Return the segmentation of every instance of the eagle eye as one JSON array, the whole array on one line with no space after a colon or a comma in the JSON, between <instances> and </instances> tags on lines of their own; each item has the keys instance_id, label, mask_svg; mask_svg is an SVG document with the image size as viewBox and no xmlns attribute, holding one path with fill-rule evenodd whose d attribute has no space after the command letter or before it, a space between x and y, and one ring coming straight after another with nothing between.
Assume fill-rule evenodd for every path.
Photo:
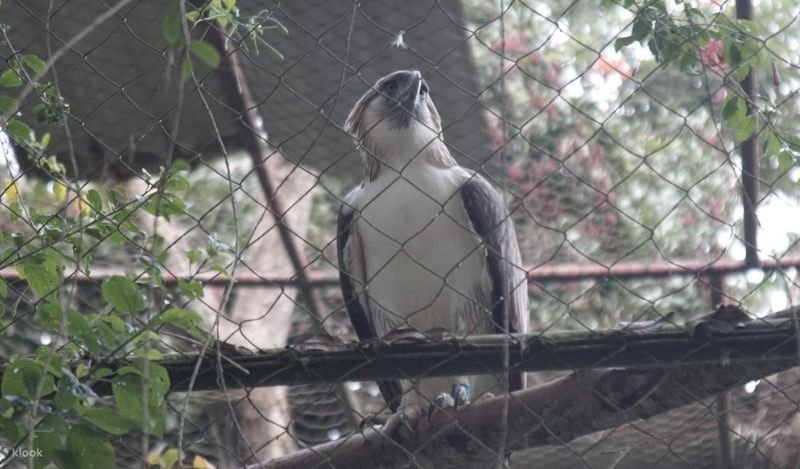
<instances>
[{"instance_id":1,"label":"eagle eye","mask_svg":"<svg viewBox=\"0 0 800 469\"><path fill-rule=\"evenodd\" d=\"M390 80L384 84L384 92L389 93L387 94L392 94L397 91L397 85L396 81L392 80Z\"/></svg>"}]
</instances>

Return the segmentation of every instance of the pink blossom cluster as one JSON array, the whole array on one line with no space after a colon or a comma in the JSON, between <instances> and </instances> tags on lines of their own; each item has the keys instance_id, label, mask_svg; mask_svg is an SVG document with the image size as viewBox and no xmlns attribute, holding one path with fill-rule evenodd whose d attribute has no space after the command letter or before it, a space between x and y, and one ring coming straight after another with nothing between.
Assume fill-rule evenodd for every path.
<instances>
[{"instance_id":1,"label":"pink blossom cluster","mask_svg":"<svg viewBox=\"0 0 800 469\"><path fill-rule=\"evenodd\" d=\"M726 75L728 66L724 57L724 44L723 40L711 38L706 45L699 50L699 60L707 67L719 75ZM727 95L727 91L724 85L715 91L712 97L713 104L719 104L723 102Z\"/></svg>"},{"instance_id":2,"label":"pink blossom cluster","mask_svg":"<svg viewBox=\"0 0 800 469\"><path fill-rule=\"evenodd\" d=\"M717 73L724 75L727 69L727 64L724 58L724 44L722 40L711 38L706 45L699 50L699 58L702 63Z\"/></svg>"}]
</instances>

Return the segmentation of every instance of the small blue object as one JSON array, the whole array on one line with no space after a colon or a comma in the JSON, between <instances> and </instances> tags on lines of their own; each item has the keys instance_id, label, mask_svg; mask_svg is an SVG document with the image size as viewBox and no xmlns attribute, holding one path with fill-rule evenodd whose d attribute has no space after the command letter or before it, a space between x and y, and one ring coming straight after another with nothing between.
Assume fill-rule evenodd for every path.
<instances>
[{"instance_id":1,"label":"small blue object","mask_svg":"<svg viewBox=\"0 0 800 469\"><path fill-rule=\"evenodd\" d=\"M456 405L467 403L471 401L471 385L464 383L453 383L451 390L451 395L456 403Z\"/></svg>"}]
</instances>

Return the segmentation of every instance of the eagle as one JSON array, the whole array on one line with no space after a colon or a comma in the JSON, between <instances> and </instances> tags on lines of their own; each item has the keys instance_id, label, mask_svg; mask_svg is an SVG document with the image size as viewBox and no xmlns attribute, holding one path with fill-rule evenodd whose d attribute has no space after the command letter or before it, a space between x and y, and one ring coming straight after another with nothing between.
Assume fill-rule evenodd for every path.
<instances>
[{"instance_id":1,"label":"eagle","mask_svg":"<svg viewBox=\"0 0 800 469\"><path fill-rule=\"evenodd\" d=\"M502 198L484 177L459 165L451 155L443 139L441 119L434 104L428 84L418 70L399 70L381 78L355 103L343 127L354 139L362 156L365 179L343 199L338 215L337 244L341 287L348 314L359 340L384 338L399 330L413 329L424 334L431 331L445 332L454 336L526 332L529 320L527 281L513 224ZM500 389L501 378L493 375L452 377L377 382L391 412L412 402L438 402L450 389L456 405L473 397L522 389L526 378L520 373L508 376L509 389Z\"/></svg>"}]
</instances>

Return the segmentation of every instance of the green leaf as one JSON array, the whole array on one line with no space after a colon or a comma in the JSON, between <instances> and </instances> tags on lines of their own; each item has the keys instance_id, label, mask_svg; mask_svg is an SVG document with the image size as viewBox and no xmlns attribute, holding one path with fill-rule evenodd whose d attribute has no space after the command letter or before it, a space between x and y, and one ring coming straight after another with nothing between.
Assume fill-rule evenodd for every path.
<instances>
[{"instance_id":1,"label":"green leaf","mask_svg":"<svg viewBox=\"0 0 800 469\"><path fill-rule=\"evenodd\" d=\"M122 341L117 340L117 335L114 333L109 325L103 322L96 322L94 325L97 334L102 342L108 346L112 347L121 342Z\"/></svg>"},{"instance_id":2,"label":"green leaf","mask_svg":"<svg viewBox=\"0 0 800 469\"><path fill-rule=\"evenodd\" d=\"M6 282L1 277L0 280L0 298L6 298L7 296L8 291Z\"/></svg>"},{"instance_id":3,"label":"green leaf","mask_svg":"<svg viewBox=\"0 0 800 469\"><path fill-rule=\"evenodd\" d=\"M42 59L35 55L31 54L22 56L22 60L36 75L41 74L45 70L46 64Z\"/></svg>"},{"instance_id":4,"label":"green leaf","mask_svg":"<svg viewBox=\"0 0 800 469\"><path fill-rule=\"evenodd\" d=\"M119 414L116 410L108 408L99 408L92 407L88 408L79 408L78 412L82 417L106 432L116 435L123 435L129 432L136 422L129 418Z\"/></svg>"},{"instance_id":5,"label":"green leaf","mask_svg":"<svg viewBox=\"0 0 800 469\"><path fill-rule=\"evenodd\" d=\"M110 368L106 368L102 367L104 368L99 368L94 371L91 375L92 380L99 380L106 377L110 376L114 373Z\"/></svg>"},{"instance_id":6,"label":"green leaf","mask_svg":"<svg viewBox=\"0 0 800 469\"><path fill-rule=\"evenodd\" d=\"M116 309L123 314L134 314L143 311L146 306L142 297L135 283L126 277L115 276L106 280L102 283L101 289L103 297Z\"/></svg>"},{"instance_id":7,"label":"green leaf","mask_svg":"<svg viewBox=\"0 0 800 469\"><path fill-rule=\"evenodd\" d=\"M782 151L777 154L777 158L779 163L777 168L779 172L784 173L797 164L798 161L792 153L788 151Z\"/></svg>"},{"instance_id":8,"label":"green leaf","mask_svg":"<svg viewBox=\"0 0 800 469\"><path fill-rule=\"evenodd\" d=\"M45 467L48 460L61 465L60 467L69 467L64 459L70 455L64 450L64 440L65 442L68 427L63 416L59 416L51 414L46 416L36 425L32 447L33 448L42 450L42 458L35 458L34 462L37 469Z\"/></svg>"},{"instance_id":9,"label":"green leaf","mask_svg":"<svg viewBox=\"0 0 800 469\"><path fill-rule=\"evenodd\" d=\"M192 74L192 65L191 61L187 56L182 60L181 67L181 79L184 83L190 78Z\"/></svg>"},{"instance_id":10,"label":"green leaf","mask_svg":"<svg viewBox=\"0 0 800 469\"><path fill-rule=\"evenodd\" d=\"M87 426L81 425L73 425L66 435L66 447L69 463L63 467L79 467L83 469L112 469L116 467L115 456L113 447L107 439Z\"/></svg>"},{"instance_id":11,"label":"green leaf","mask_svg":"<svg viewBox=\"0 0 800 469\"><path fill-rule=\"evenodd\" d=\"M56 353L54 349L46 346L39 346L36 351L36 361L46 367L48 372L52 375L60 379L64 374L63 369L64 366L62 358Z\"/></svg>"},{"instance_id":12,"label":"green leaf","mask_svg":"<svg viewBox=\"0 0 800 469\"><path fill-rule=\"evenodd\" d=\"M197 313L191 310L174 308L170 308L152 320L151 321L152 325L170 324L181 328L191 333L196 336L200 334L197 326L202 323L202 317Z\"/></svg>"},{"instance_id":13,"label":"green leaf","mask_svg":"<svg viewBox=\"0 0 800 469\"><path fill-rule=\"evenodd\" d=\"M162 26L162 30L164 37L171 48L176 49L182 41L182 26L180 18L176 15L170 15L165 17Z\"/></svg>"},{"instance_id":14,"label":"green leaf","mask_svg":"<svg viewBox=\"0 0 800 469\"><path fill-rule=\"evenodd\" d=\"M89 370L85 363L81 362L77 365L76 369L75 374L77 378L81 379L85 378L88 374Z\"/></svg>"},{"instance_id":15,"label":"green leaf","mask_svg":"<svg viewBox=\"0 0 800 469\"><path fill-rule=\"evenodd\" d=\"M0 115L8 117L12 115L16 109L16 100L8 96L0 96Z\"/></svg>"},{"instance_id":16,"label":"green leaf","mask_svg":"<svg viewBox=\"0 0 800 469\"><path fill-rule=\"evenodd\" d=\"M122 320L116 315L113 314L97 318L93 322L93 326L104 343L110 347L115 348L126 341L129 337L128 331ZM118 322L122 325L118 330L116 323Z\"/></svg>"},{"instance_id":17,"label":"green leaf","mask_svg":"<svg viewBox=\"0 0 800 469\"><path fill-rule=\"evenodd\" d=\"M724 49L724 55L726 60L730 65L733 68L737 67L742 61L742 54L740 49L735 42L731 41L726 41L726 46Z\"/></svg>"},{"instance_id":18,"label":"green leaf","mask_svg":"<svg viewBox=\"0 0 800 469\"><path fill-rule=\"evenodd\" d=\"M56 302L48 302L38 306L36 318L38 323L44 328L51 331L58 331L60 328L62 316L62 312L60 304Z\"/></svg>"},{"instance_id":19,"label":"green leaf","mask_svg":"<svg viewBox=\"0 0 800 469\"><path fill-rule=\"evenodd\" d=\"M17 72L12 68L8 68L0 74L0 86L5 87L11 88L20 86L23 82L21 78Z\"/></svg>"},{"instance_id":20,"label":"green leaf","mask_svg":"<svg viewBox=\"0 0 800 469\"><path fill-rule=\"evenodd\" d=\"M220 61L220 52L211 44L204 41L193 41L190 45L191 52L201 60L209 67L213 69L218 68Z\"/></svg>"},{"instance_id":21,"label":"green leaf","mask_svg":"<svg viewBox=\"0 0 800 469\"><path fill-rule=\"evenodd\" d=\"M146 431L154 436L161 437L165 428L166 418L166 402L165 398L170 386L169 377L165 368L152 362L148 366L149 377L147 393L149 422L142 422L143 411L144 381L144 376L142 375L128 373L116 376L112 381L112 389L120 414L130 419L138 425L143 426Z\"/></svg>"},{"instance_id":22,"label":"green leaf","mask_svg":"<svg viewBox=\"0 0 800 469\"><path fill-rule=\"evenodd\" d=\"M197 281L190 281L182 279L178 279L178 285L180 292L190 299L202 298L204 293L203 285Z\"/></svg>"},{"instance_id":23,"label":"green leaf","mask_svg":"<svg viewBox=\"0 0 800 469\"><path fill-rule=\"evenodd\" d=\"M127 335L128 331L124 322L118 316L114 315L107 316L102 316L96 319L96 320L104 322L108 324L115 335Z\"/></svg>"},{"instance_id":24,"label":"green leaf","mask_svg":"<svg viewBox=\"0 0 800 469\"><path fill-rule=\"evenodd\" d=\"M722 112L722 120L727 121L744 114L745 108L743 101L740 97L736 95L732 95L727 101L723 107Z\"/></svg>"},{"instance_id":25,"label":"green leaf","mask_svg":"<svg viewBox=\"0 0 800 469\"><path fill-rule=\"evenodd\" d=\"M641 41L645 39L649 35L652 30L652 21L644 15L639 14L635 20L632 28L632 32L631 36L635 38L636 40Z\"/></svg>"},{"instance_id":26,"label":"green leaf","mask_svg":"<svg viewBox=\"0 0 800 469\"><path fill-rule=\"evenodd\" d=\"M788 133L784 133L781 137L785 142L791 149L796 151L800 151L800 137Z\"/></svg>"},{"instance_id":27,"label":"green leaf","mask_svg":"<svg viewBox=\"0 0 800 469\"><path fill-rule=\"evenodd\" d=\"M34 134L32 129L26 124L18 119L14 118L9 120L6 125L6 129L10 137L17 143L22 144L30 143L34 141Z\"/></svg>"},{"instance_id":28,"label":"green leaf","mask_svg":"<svg viewBox=\"0 0 800 469\"><path fill-rule=\"evenodd\" d=\"M99 355L101 351L101 348L96 335L83 315L75 311L70 311L68 314L68 331L69 335L87 347L92 354Z\"/></svg>"},{"instance_id":29,"label":"green leaf","mask_svg":"<svg viewBox=\"0 0 800 469\"><path fill-rule=\"evenodd\" d=\"M227 278L231 278L231 276L227 269L218 263L213 263L209 266L209 270L218 272Z\"/></svg>"},{"instance_id":30,"label":"green leaf","mask_svg":"<svg viewBox=\"0 0 800 469\"><path fill-rule=\"evenodd\" d=\"M171 164L168 172L172 174L181 171L189 171L191 168L187 162L183 160L176 160Z\"/></svg>"},{"instance_id":31,"label":"green leaf","mask_svg":"<svg viewBox=\"0 0 800 469\"><path fill-rule=\"evenodd\" d=\"M166 182L164 186L165 190L180 191L186 190L189 186L189 182L182 176L178 175L172 175Z\"/></svg>"},{"instance_id":32,"label":"green leaf","mask_svg":"<svg viewBox=\"0 0 800 469\"><path fill-rule=\"evenodd\" d=\"M164 462L164 466L166 469L170 469L174 467L178 462L180 458L180 451L176 448L171 448L163 453L162 457Z\"/></svg>"},{"instance_id":33,"label":"green leaf","mask_svg":"<svg viewBox=\"0 0 800 469\"><path fill-rule=\"evenodd\" d=\"M757 122L755 116L746 116L737 120L735 124L735 142L737 145L741 143L747 139L752 136L755 131Z\"/></svg>"},{"instance_id":34,"label":"green leaf","mask_svg":"<svg viewBox=\"0 0 800 469\"><path fill-rule=\"evenodd\" d=\"M15 422L13 418L4 417L0 417L0 436L4 437L9 441L15 444L23 439L27 434L27 428L24 424Z\"/></svg>"},{"instance_id":35,"label":"green leaf","mask_svg":"<svg viewBox=\"0 0 800 469\"><path fill-rule=\"evenodd\" d=\"M80 399L76 392L75 386L72 386L68 379L60 379L58 383L58 390L54 400L56 407L61 410L71 409L77 407L80 403Z\"/></svg>"},{"instance_id":36,"label":"green leaf","mask_svg":"<svg viewBox=\"0 0 800 469\"><path fill-rule=\"evenodd\" d=\"M227 29L227 26L229 22L229 17L225 15L220 15L216 18L216 22L220 25L223 30Z\"/></svg>"},{"instance_id":37,"label":"green leaf","mask_svg":"<svg viewBox=\"0 0 800 469\"><path fill-rule=\"evenodd\" d=\"M181 198L173 194L167 193L158 193L147 201L142 207L147 212L156 216L162 216L168 219L172 215L181 215L185 214L185 203Z\"/></svg>"},{"instance_id":38,"label":"green leaf","mask_svg":"<svg viewBox=\"0 0 800 469\"><path fill-rule=\"evenodd\" d=\"M33 441L30 447L36 450L41 450L41 457L34 458L34 467L37 469L48 467L47 463L51 461L61 467L69 467L67 463L63 463L65 457L69 456L64 449L64 443L67 432L67 425L63 416L58 416L50 414L44 417L35 427Z\"/></svg>"},{"instance_id":39,"label":"green leaf","mask_svg":"<svg viewBox=\"0 0 800 469\"><path fill-rule=\"evenodd\" d=\"M618 38L614 41L614 48L617 52L626 47L638 41L635 37L631 36L622 37Z\"/></svg>"},{"instance_id":40,"label":"green leaf","mask_svg":"<svg viewBox=\"0 0 800 469\"><path fill-rule=\"evenodd\" d=\"M116 404L120 411L121 415L131 418L137 423L141 423L142 413L142 403L141 399L142 393L142 381L140 376L129 374L116 376L112 381L112 389L115 399Z\"/></svg>"},{"instance_id":41,"label":"green leaf","mask_svg":"<svg viewBox=\"0 0 800 469\"><path fill-rule=\"evenodd\" d=\"M56 261L50 256L37 255L32 257L26 258L21 261L16 265L16 269L20 276L26 280L33 291L39 295L44 297L56 291L60 285L60 270Z\"/></svg>"},{"instance_id":42,"label":"green leaf","mask_svg":"<svg viewBox=\"0 0 800 469\"><path fill-rule=\"evenodd\" d=\"M149 363L150 383L150 389L152 392L152 396L155 396L157 401L161 401L166 406L165 398L170 388L170 381L168 371L162 366L157 364Z\"/></svg>"},{"instance_id":43,"label":"green leaf","mask_svg":"<svg viewBox=\"0 0 800 469\"><path fill-rule=\"evenodd\" d=\"M780 139L776 133L770 129L765 132L763 147L763 156L768 157L773 155L777 155L780 151L781 153L782 145Z\"/></svg>"},{"instance_id":44,"label":"green leaf","mask_svg":"<svg viewBox=\"0 0 800 469\"><path fill-rule=\"evenodd\" d=\"M119 376L122 376L130 374L140 375L143 373L139 369L133 366L132 366L126 365L128 366L123 366L117 369L115 373Z\"/></svg>"},{"instance_id":45,"label":"green leaf","mask_svg":"<svg viewBox=\"0 0 800 469\"><path fill-rule=\"evenodd\" d=\"M740 81L744 80L750 72L751 68L752 67L748 64L744 64L734 69L734 74L737 80Z\"/></svg>"},{"instance_id":46,"label":"green leaf","mask_svg":"<svg viewBox=\"0 0 800 469\"><path fill-rule=\"evenodd\" d=\"M195 248L194 248L189 251L188 250L187 256L190 263L191 264L195 264L201 258L202 254L200 250Z\"/></svg>"},{"instance_id":47,"label":"green leaf","mask_svg":"<svg viewBox=\"0 0 800 469\"><path fill-rule=\"evenodd\" d=\"M102 198L99 192L94 189L90 189L87 194L87 199L93 209L97 211L102 211L103 207L103 203Z\"/></svg>"},{"instance_id":48,"label":"green leaf","mask_svg":"<svg viewBox=\"0 0 800 469\"><path fill-rule=\"evenodd\" d=\"M119 186L109 190L108 190L106 194L111 204L115 206L124 204L127 201L128 195L124 187Z\"/></svg>"},{"instance_id":49,"label":"green leaf","mask_svg":"<svg viewBox=\"0 0 800 469\"><path fill-rule=\"evenodd\" d=\"M0 386L3 396L16 396L31 400L37 397L37 391L41 382L41 392L38 397L43 397L48 395L56 390L54 380L52 376L44 371L43 367L38 362L28 359L17 359L9 364L5 369L2 376L2 382Z\"/></svg>"},{"instance_id":50,"label":"green leaf","mask_svg":"<svg viewBox=\"0 0 800 469\"><path fill-rule=\"evenodd\" d=\"M162 353L158 349L152 348L139 347L132 352L134 356L143 358L149 361L162 361L164 358Z\"/></svg>"},{"instance_id":51,"label":"green leaf","mask_svg":"<svg viewBox=\"0 0 800 469\"><path fill-rule=\"evenodd\" d=\"M49 145L51 139L51 135L49 132L43 134L42 137L38 143L39 149L42 150L46 150Z\"/></svg>"},{"instance_id":52,"label":"green leaf","mask_svg":"<svg viewBox=\"0 0 800 469\"><path fill-rule=\"evenodd\" d=\"M654 153L659 150L664 149L665 145L664 141L659 137L646 141L644 148L647 155Z\"/></svg>"}]
</instances>

